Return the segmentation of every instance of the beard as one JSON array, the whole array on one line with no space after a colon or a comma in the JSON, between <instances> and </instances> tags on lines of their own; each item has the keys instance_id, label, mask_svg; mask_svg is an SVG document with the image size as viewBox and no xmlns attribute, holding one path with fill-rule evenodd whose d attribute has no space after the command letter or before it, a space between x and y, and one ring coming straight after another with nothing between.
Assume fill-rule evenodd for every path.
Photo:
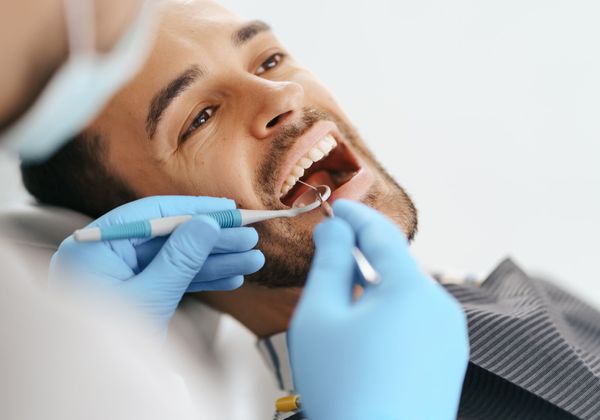
<instances>
[{"instance_id":1,"label":"beard","mask_svg":"<svg viewBox=\"0 0 600 420\"><path fill-rule=\"evenodd\" d=\"M352 149L375 174L375 181L363 198L361 202L382 212L396 223L403 231L409 240L413 239L417 231L417 211L408 194L389 174L375 158L354 129L333 114L323 110L314 108L304 108L301 122L286 125L272 143L272 147L255 174L255 189L265 208L276 209L284 208L275 190L280 163L299 137L317 122L323 120L334 121ZM264 253L266 259L264 267L258 272L245 278L248 282L271 288L303 287L306 281L314 251L314 244L312 240L313 225L298 222L297 218L280 218L263 222L255 226L259 234L258 248Z\"/></svg>"}]
</instances>

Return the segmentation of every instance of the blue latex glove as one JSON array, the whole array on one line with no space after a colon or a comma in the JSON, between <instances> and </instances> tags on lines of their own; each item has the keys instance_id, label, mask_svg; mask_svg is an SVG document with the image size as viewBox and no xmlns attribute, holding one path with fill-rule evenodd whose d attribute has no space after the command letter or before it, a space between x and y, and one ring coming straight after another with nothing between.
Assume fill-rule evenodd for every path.
<instances>
[{"instance_id":1,"label":"blue latex glove","mask_svg":"<svg viewBox=\"0 0 600 420\"><path fill-rule=\"evenodd\" d=\"M226 229L221 229L214 220L206 216L198 216L181 225L167 238L119 240L109 242L77 243L71 235L62 243L52 259L50 270L50 281L55 285L73 281L123 297L142 309L144 315L149 318L161 332L166 332L168 323L185 291L231 290L243 285L243 276L259 270L264 263L264 256L260 251L252 249L259 239L255 229L246 227ZM146 219L186 214L196 214L235 208L233 200L209 197L177 196L158 196L141 199L117 208L93 222L89 226L104 226Z\"/></svg>"},{"instance_id":2,"label":"blue latex glove","mask_svg":"<svg viewBox=\"0 0 600 420\"><path fill-rule=\"evenodd\" d=\"M333 206L336 217L317 226L314 235L316 250L307 284L291 324L290 337L290 350L296 388L300 392L302 404L311 420L429 419L434 420L455 419L469 353L467 330L465 317L458 303L440 286L423 273L409 253L407 241L401 231L381 214L359 203L339 200ZM353 287L359 280L350 249L356 243L382 277L381 285L367 287L355 302L352 298Z\"/></svg>"}]
</instances>

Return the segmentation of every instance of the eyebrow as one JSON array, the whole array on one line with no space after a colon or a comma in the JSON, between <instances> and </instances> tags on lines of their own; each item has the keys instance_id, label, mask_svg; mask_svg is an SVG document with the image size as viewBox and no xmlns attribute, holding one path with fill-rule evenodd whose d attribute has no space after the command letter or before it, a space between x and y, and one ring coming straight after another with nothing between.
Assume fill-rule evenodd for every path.
<instances>
[{"instance_id":1,"label":"eyebrow","mask_svg":"<svg viewBox=\"0 0 600 420\"><path fill-rule=\"evenodd\" d=\"M232 37L232 41L235 46L240 46L248 42L259 33L271 30L270 26L266 23L260 20L253 20L240 28L233 33Z\"/></svg>"},{"instance_id":2,"label":"eyebrow","mask_svg":"<svg viewBox=\"0 0 600 420\"><path fill-rule=\"evenodd\" d=\"M159 122L163 113L172 102L176 98L180 95L193 83L199 78L203 76L204 73L198 65L193 65L178 76L156 94L151 101L148 114L146 120L146 131L150 139L152 139L156 131ZM271 30L270 26L265 22L258 20L254 20L245 24L234 32L231 39L234 46L238 47L243 45L260 33Z\"/></svg>"},{"instance_id":3,"label":"eyebrow","mask_svg":"<svg viewBox=\"0 0 600 420\"><path fill-rule=\"evenodd\" d=\"M153 98L151 102L146 120L146 131L150 139L153 138L162 115L166 109L174 99L184 92L190 85L203 75L203 72L198 65L193 65L183 72L157 93Z\"/></svg>"}]
</instances>

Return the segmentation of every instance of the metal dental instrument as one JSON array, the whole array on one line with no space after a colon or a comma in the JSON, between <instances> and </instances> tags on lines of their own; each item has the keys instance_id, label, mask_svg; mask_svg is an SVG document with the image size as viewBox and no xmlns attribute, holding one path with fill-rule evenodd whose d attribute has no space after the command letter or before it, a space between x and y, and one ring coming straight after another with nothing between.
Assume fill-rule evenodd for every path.
<instances>
[{"instance_id":1,"label":"metal dental instrument","mask_svg":"<svg viewBox=\"0 0 600 420\"><path fill-rule=\"evenodd\" d=\"M366 282L373 285L377 285L381 282L381 278L379 274L368 261L366 257L358 247L354 245L352 252L353 256L362 275ZM331 218L335 216L332 208L326 200L329 198L330 188L325 185L320 185L316 187L299 180L297 181L311 189L296 199L293 206L307 193L311 191L316 195L320 203L320 207L325 215ZM319 189L323 189L324 193L328 193L324 198Z\"/></svg>"},{"instance_id":2,"label":"metal dental instrument","mask_svg":"<svg viewBox=\"0 0 600 420\"><path fill-rule=\"evenodd\" d=\"M331 194L331 190L326 184L315 187L299 180L297 181L310 188L296 199L290 209L282 210L255 210L237 209L218 211L204 214L215 219L222 228L238 227L276 218L284 217L288 218L312 211L319 206L327 217L335 217L332 208L326 201ZM142 238L148 238L167 235L171 233L181 224L191 219L193 215L183 215L144 220L104 227L96 227L80 229L74 232L74 239L79 242L92 242L123 239ZM353 255L359 269L365 281L371 284L379 284L380 276L368 261L360 249L355 246L353 250Z\"/></svg>"},{"instance_id":3,"label":"metal dental instrument","mask_svg":"<svg viewBox=\"0 0 600 420\"><path fill-rule=\"evenodd\" d=\"M74 239L79 242L91 242L138 238L149 238L167 235L173 232L177 226L191 219L194 215L180 215L153 219L143 220L104 227L94 227L81 229L74 232ZM291 218L311 211L322 205L320 200L329 198L331 191L328 186L323 186L323 197L315 198L313 194L311 201L305 201L304 193L296 200L291 208L283 210L258 210L236 209L217 211L203 214L214 219L223 228L239 227L280 217Z\"/></svg>"}]
</instances>

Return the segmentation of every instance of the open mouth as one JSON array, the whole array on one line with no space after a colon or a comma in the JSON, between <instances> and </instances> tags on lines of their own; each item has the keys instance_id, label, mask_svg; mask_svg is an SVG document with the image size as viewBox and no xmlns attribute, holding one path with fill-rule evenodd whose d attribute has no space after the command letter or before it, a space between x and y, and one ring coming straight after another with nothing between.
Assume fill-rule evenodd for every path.
<instances>
[{"instance_id":1,"label":"open mouth","mask_svg":"<svg viewBox=\"0 0 600 420\"><path fill-rule=\"evenodd\" d=\"M300 180L311 185L327 185L334 191L353 178L361 169L357 159L346 144L337 141L331 134L327 134L297 161L283 183L280 193L280 200L286 206L291 207L296 199L309 188L297 181Z\"/></svg>"}]
</instances>

